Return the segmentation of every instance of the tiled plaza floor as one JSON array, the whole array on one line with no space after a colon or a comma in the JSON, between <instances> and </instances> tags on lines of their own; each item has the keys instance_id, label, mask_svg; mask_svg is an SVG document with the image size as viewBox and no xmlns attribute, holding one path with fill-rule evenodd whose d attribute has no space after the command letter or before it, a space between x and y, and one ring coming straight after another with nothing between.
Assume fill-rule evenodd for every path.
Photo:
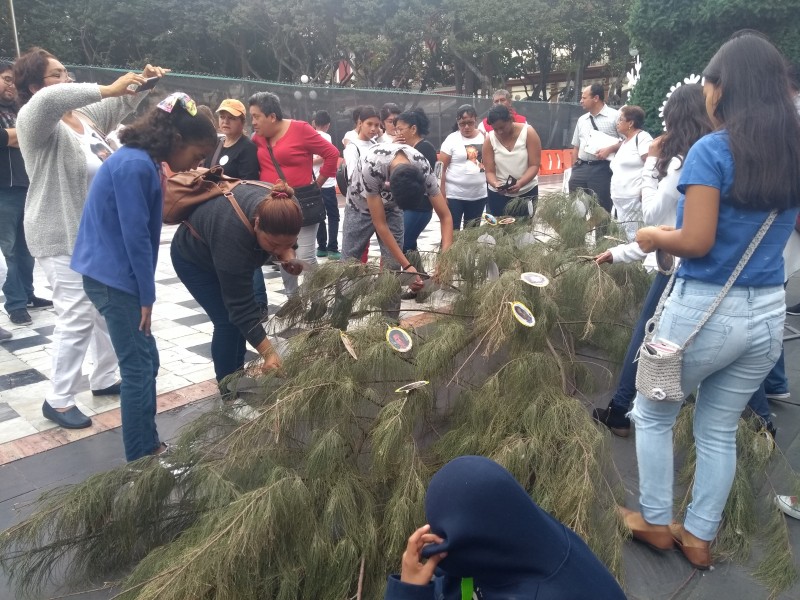
<instances>
[{"instance_id":1,"label":"tiled plaza floor","mask_svg":"<svg viewBox=\"0 0 800 600\"><path fill-rule=\"evenodd\" d=\"M31 311L33 323L24 327L12 324L5 313L0 311L0 326L12 332L14 338L0 345L0 465L120 426L119 397L93 397L88 384L89 361L85 362L82 390L76 397L76 405L94 420L92 427L84 430L64 430L42 416L41 407L50 385L51 363L51 338L56 317L52 309ZM161 367L157 380L158 410L162 412L217 393L210 355L212 325L204 312L175 275L169 256L169 246L177 226L164 226L156 274L156 302L153 312L152 330L159 350ZM280 274L268 266L263 269L271 315L286 301L286 295ZM434 212L433 219L419 238L419 250L431 250L440 242L439 221ZM50 298L51 294L44 274L37 264L34 274L34 285L37 295ZM369 252L373 258L381 255L374 235ZM561 183L556 181L541 186L542 191L558 189ZM340 195L340 214L343 210L343 200ZM249 352L248 359L257 357ZM406 305L413 309L414 301Z\"/></svg>"}]
</instances>

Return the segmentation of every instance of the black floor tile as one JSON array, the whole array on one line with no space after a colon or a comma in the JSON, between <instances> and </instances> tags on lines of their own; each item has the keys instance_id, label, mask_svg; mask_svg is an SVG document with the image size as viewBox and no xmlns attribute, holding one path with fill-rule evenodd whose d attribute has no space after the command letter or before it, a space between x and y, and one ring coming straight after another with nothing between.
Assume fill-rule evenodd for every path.
<instances>
[{"instance_id":1,"label":"black floor tile","mask_svg":"<svg viewBox=\"0 0 800 600\"><path fill-rule=\"evenodd\" d=\"M199 324L209 322L208 316L204 313L198 314L180 318L172 319L175 323L186 326L190 326Z\"/></svg>"},{"instance_id":2,"label":"black floor tile","mask_svg":"<svg viewBox=\"0 0 800 600\"><path fill-rule=\"evenodd\" d=\"M42 335L37 335L28 337L9 340L3 343L3 347L7 350L11 352L36 346L45 345L49 344L51 341L49 337Z\"/></svg>"},{"instance_id":3,"label":"black floor tile","mask_svg":"<svg viewBox=\"0 0 800 600\"><path fill-rule=\"evenodd\" d=\"M39 335L50 337L53 333L56 325L49 325L47 326L33 328Z\"/></svg>"},{"instance_id":4,"label":"black floor tile","mask_svg":"<svg viewBox=\"0 0 800 600\"><path fill-rule=\"evenodd\" d=\"M6 390L48 380L42 373L34 369L28 369L4 375L0 375L0 390Z\"/></svg>"},{"instance_id":5,"label":"black floor tile","mask_svg":"<svg viewBox=\"0 0 800 600\"><path fill-rule=\"evenodd\" d=\"M157 285L158 284L167 285L171 285L177 283L181 282L180 281L179 277L175 276L175 277L168 278L160 280L156 280Z\"/></svg>"},{"instance_id":6,"label":"black floor tile","mask_svg":"<svg viewBox=\"0 0 800 600\"><path fill-rule=\"evenodd\" d=\"M199 303L195 300L193 299L175 303L178 305L186 308L199 309L201 308Z\"/></svg>"},{"instance_id":7,"label":"black floor tile","mask_svg":"<svg viewBox=\"0 0 800 600\"><path fill-rule=\"evenodd\" d=\"M0 403L0 422L7 421L21 416L15 411L6 403Z\"/></svg>"},{"instance_id":8,"label":"black floor tile","mask_svg":"<svg viewBox=\"0 0 800 600\"><path fill-rule=\"evenodd\" d=\"M187 350L210 360L212 359L211 353L211 349L210 342L206 344L202 344L192 347L187 348ZM245 363L257 359L258 355L254 352L247 350L245 356Z\"/></svg>"}]
</instances>

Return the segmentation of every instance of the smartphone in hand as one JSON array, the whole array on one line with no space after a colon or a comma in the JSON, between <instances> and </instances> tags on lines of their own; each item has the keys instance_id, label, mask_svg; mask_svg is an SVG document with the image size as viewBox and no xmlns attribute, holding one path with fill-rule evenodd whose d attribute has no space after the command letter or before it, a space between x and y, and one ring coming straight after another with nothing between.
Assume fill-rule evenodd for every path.
<instances>
[{"instance_id":1,"label":"smartphone in hand","mask_svg":"<svg viewBox=\"0 0 800 600\"><path fill-rule=\"evenodd\" d=\"M157 84L161 78L159 76L147 78L145 82L136 89L136 92L140 92L150 90L154 88Z\"/></svg>"}]
</instances>

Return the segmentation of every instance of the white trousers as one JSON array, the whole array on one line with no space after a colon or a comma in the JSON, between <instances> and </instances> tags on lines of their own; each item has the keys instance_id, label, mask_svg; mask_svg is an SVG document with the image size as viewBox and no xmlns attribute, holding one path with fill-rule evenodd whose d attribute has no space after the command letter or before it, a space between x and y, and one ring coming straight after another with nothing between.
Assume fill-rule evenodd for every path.
<instances>
[{"instance_id":1,"label":"white trousers","mask_svg":"<svg viewBox=\"0 0 800 600\"><path fill-rule=\"evenodd\" d=\"M116 371L118 364L105 321L84 292L82 276L69 268L71 256L54 256L37 259L42 267L51 286L54 309L57 317L52 342L52 391L45 398L53 408L67 408L75 404L74 395L80 391L79 386L82 374L82 365L88 349L92 370L89 376L90 388L96 390L111 386L118 381Z\"/></svg>"},{"instance_id":2,"label":"white trousers","mask_svg":"<svg viewBox=\"0 0 800 600\"><path fill-rule=\"evenodd\" d=\"M298 247L296 251L296 257L306 263L304 271L310 273L317 267L316 250L316 236L318 228L318 224L306 226L301 228L297 242ZM281 268L281 274L284 284L286 295L290 297L297 293L299 284L299 276L295 276L291 275Z\"/></svg>"}]
</instances>

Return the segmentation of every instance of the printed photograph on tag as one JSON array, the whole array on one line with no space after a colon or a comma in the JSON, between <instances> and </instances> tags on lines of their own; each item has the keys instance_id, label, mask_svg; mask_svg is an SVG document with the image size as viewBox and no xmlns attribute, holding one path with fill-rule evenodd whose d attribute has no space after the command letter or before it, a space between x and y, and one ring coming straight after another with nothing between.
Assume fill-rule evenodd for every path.
<instances>
[{"instance_id":1,"label":"printed photograph on tag","mask_svg":"<svg viewBox=\"0 0 800 600\"><path fill-rule=\"evenodd\" d=\"M523 325L527 327L533 327L535 324L535 319L531 311L524 304L515 301L511 303L511 310L515 319Z\"/></svg>"},{"instance_id":2,"label":"printed photograph on tag","mask_svg":"<svg viewBox=\"0 0 800 600\"><path fill-rule=\"evenodd\" d=\"M413 343L409 334L404 330L398 327L387 327L386 337L387 343L395 350L402 353L409 352L412 348Z\"/></svg>"},{"instance_id":3,"label":"printed photograph on tag","mask_svg":"<svg viewBox=\"0 0 800 600\"><path fill-rule=\"evenodd\" d=\"M526 272L521 274L520 279L529 285L536 287L543 287L548 286L550 282L548 278L540 273L530 272Z\"/></svg>"},{"instance_id":4,"label":"printed photograph on tag","mask_svg":"<svg viewBox=\"0 0 800 600\"><path fill-rule=\"evenodd\" d=\"M402 386L396 389L395 392L400 393L408 393L413 390L423 387L429 384L429 381L423 380L413 382Z\"/></svg>"}]
</instances>

